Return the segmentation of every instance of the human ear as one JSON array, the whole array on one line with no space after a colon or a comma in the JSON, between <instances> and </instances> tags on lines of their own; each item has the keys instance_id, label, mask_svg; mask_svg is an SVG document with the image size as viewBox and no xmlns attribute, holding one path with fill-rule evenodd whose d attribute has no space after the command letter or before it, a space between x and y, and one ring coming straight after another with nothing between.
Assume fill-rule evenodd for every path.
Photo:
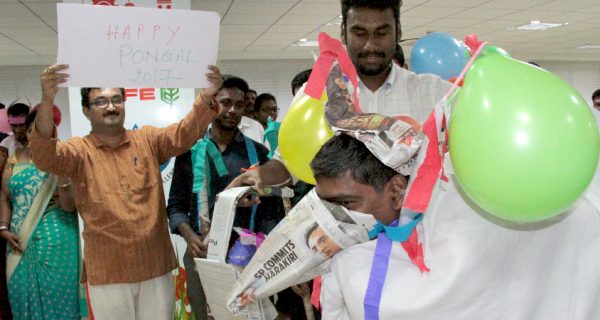
<instances>
[{"instance_id":1,"label":"human ear","mask_svg":"<svg viewBox=\"0 0 600 320\"><path fill-rule=\"evenodd\" d=\"M342 23L341 26L341 42L345 45L347 44L346 33L346 27L345 23Z\"/></svg>"},{"instance_id":2,"label":"human ear","mask_svg":"<svg viewBox=\"0 0 600 320\"><path fill-rule=\"evenodd\" d=\"M83 113L88 120L90 120L90 115L91 117L90 113L91 111L89 107L83 106L82 109Z\"/></svg>"},{"instance_id":3,"label":"human ear","mask_svg":"<svg viewBox=\"0 0 600 320\"><path fill-rule=\"evenodd\" d=\"M398 174L398 175L393 176L389 183L389 187L391 188L393 205L393 210L400 210L402 207L404 201L407 184L406 179L402 175Z\"/></svg>"}]
</instances>

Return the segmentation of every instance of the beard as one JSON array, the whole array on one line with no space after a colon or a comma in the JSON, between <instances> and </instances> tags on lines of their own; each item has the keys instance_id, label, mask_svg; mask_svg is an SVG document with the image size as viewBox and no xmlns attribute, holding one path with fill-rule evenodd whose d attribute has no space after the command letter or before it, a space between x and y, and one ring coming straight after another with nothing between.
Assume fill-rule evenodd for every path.
<instances>
[{"instance_id":1,"label":"beard","mask_svg":"<svg viewBox=\"0 0 600 320\"><path fill-rule=\"evenodd\" d=\"M389 67L390 63L384 64L386 63L382 63L376 66L367 66L359 64L358 65L358 72L363 75L369 76L373 76L378 75L385 72Z\"/></svg>"},{"instance_id":2,"label":"beard","mask_svg":"<svg viewBox=\"0 0 600 320\"><path fill-rule=\"evenodd\" d=\"M379 51L375 52L367 52L359 53L357 59L353 60L353 62L356 67L358 72L363 75L370 76L375 76L385 72L389 67L391 63L391 59L386 59L386 53ZM363 63L361 60L369 56L370 55L375 55L381 57L381 63L377 64L373 64Z\"/></svg>"}]
</instances>

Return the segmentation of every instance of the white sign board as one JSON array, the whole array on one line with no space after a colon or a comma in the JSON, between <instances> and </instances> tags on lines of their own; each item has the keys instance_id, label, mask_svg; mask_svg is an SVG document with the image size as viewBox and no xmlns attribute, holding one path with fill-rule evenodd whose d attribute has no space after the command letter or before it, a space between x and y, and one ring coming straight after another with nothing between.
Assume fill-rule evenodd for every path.
<instances>
[{"instance_id":1,"label":"white sign board","mask_svg":"<svg viewBox=\"0 0 600 320\"><path fill-rule=\"evenodd\" d=\"M153 8L83 5L81 4L57 4L59 46L58 51L58 62L71 65L69 69L70 79L64 86L75 87L135 87L174 88L198 88L209 87L205 76L209 64L215 65L217 60L220 16L213 12L182 10L164 10Z\"/></svg>"}]
</instances>

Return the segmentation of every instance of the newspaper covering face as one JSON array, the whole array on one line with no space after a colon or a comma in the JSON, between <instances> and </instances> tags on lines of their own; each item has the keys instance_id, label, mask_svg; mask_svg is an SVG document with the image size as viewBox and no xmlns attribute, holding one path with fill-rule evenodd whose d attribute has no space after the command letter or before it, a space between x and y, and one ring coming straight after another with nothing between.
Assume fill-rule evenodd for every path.
<instances>
[{"instance_id":1,"label":"newspaper covering face","mask_svg":"<svg viewBox=\"0 0 600 320\"><path fill-rule=\"evenodd\" d=\"M352 245L370 240L368 232L373 229L377 222L371 215L354 212L337 205L321 200L313 189L301 200L267 237L239 278L229 296L227 304L229 309L236 313L244 313L245 305L249 302L267 297L293 285L305 282L323 273L328 267L330 258L340 251Z\"/></svg>"}]
</instances>

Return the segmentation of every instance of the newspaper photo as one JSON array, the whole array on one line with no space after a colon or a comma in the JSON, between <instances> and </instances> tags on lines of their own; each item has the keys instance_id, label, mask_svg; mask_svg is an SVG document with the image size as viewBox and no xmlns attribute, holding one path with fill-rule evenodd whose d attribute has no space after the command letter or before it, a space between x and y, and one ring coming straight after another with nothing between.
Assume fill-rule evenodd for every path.
<instances>
[{"instance_id":1,"label":"newspaper photo","mask_svg":"<svg viewBox=\"0 0 600 320\"><path fill-rule=\"evenodd\" d=\"M352 245L370 240L369 233L374 227L377 222L372 215L364 214L350 211L340 206L321 200L313 189L301 200L267 237L240 276L228 298L228 307L235 313L244 313L246 304L272 295L291 286L302 283L322 274L328 267L330 258L340 251Z\"/></svg>"},{"instance_id":2,"label":"newspaper photo","mask_svg":"<svg viewBox=\"0 0 600 320\"><path fill-rule=\"evenodd\" d=\"M388 116L370 113L358 113L353 102L339 65L335 64L330 73L326 84L328 99L326 106L325 117L334 132L348 134L361 141L381 162L404 175L410 175L415 161L415 156L423 143L424 137L420 124L415 120L407 116Z\"/></svg>"}]
</instances>

